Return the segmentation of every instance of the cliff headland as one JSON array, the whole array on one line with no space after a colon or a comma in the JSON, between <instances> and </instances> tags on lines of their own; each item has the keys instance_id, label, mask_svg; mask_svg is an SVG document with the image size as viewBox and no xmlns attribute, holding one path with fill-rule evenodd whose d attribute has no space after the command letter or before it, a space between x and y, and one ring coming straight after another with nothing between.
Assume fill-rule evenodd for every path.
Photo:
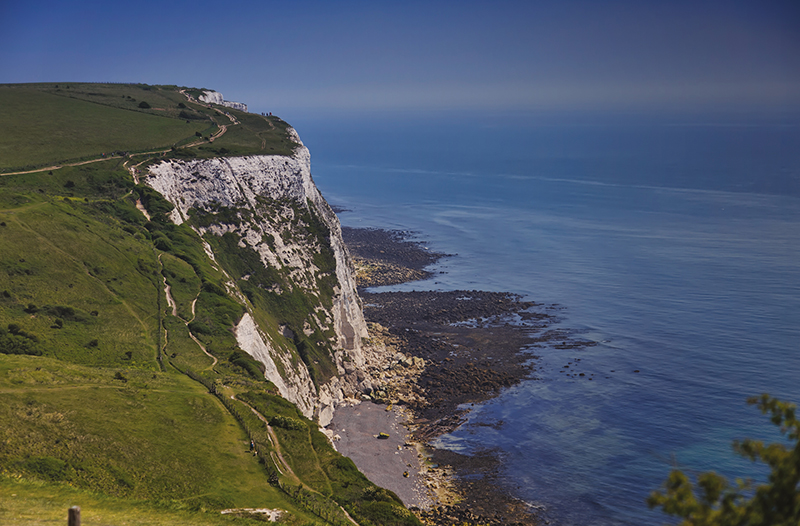
<instances>
[{"instance_id":1,"label":"cliff headland","mask_svg":"<svg viewBox=\"0 0 800 526\"><path fill-rule=\"evenodd\" d=\"M585 344L551 328L556 309L506 293L473 291L377 293L364 288L430 277L430 265L443 256L422 249L399 232L344 229L312 180L309 152L291 126L273 115L255 115L208 89L138 84L50 84L0 85L0 129L15 130L0 143L0 394L0 492L15 496L14 505L0 510L0 515L26 525L59 514L66 503L87 502L85 521L125 509L128 524L150 524L156 515L176 524L228 524L230 519L256 523L268 518L286 524L380 525L533 523L534 517L502 488L491 452L470 457L432 448L435 438L463 424L468 408L535 374L535 347L552 338L577 347ZM366 429L383 420L389 439ZM352 455L370 480L333 447ZM49 493L50 505L42 505L41 492Z\"/></svg>"},{"instance_id":2,"label":"cliff headland","mask_svg":"<svg viewBox=\"0 0 800 526\"><path fill-rule=\"evenodd\" d=\"M288 524L420 524L397 496L367 480L348 459L337 453L319 427L329 422L335 406L379 385L376 360L384 348L367 348L368 332L338 221L310 178L310 155L293 129L277 117L247 113L235 105L223 105L205 89L151 85L53 83L0 86L2 129L16 130L0 144L0 386L5 401L0 410L0 485L34 523L57 511L41 504L37 488L43 484L71 504L84 501L85 522L124 507L130 524L148 524L156 513L175 523L224 524L233 516L255 523L268 516ZM17 508L0 510L3 523Z\"/></svg>"}]
</instances>

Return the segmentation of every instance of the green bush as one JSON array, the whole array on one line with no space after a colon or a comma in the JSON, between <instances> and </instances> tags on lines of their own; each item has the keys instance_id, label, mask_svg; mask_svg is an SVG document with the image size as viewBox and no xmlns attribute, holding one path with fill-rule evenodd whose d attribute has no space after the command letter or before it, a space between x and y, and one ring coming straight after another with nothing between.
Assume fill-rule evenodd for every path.
<instances>
[{"instance_id":1,"label":"green bush","mask_svg":"<svg viewBox=\"0 0 800 526\"><path fill-rule=\"evenodd\" d=\"M206 116L202 114L191 111L184 111L179 112L179 118L187 120L202 120L206 119Z\"/></svg>"},{"instance_id":2,"label":"green bush","mask_svg":"<svg viewBox=\"0 0 800 526\"><path fill-rule=\"evenodd\" d=\"M252 358L250 355L243 351L238 349L233 352L229 358L229 361L245 370L249 375L255 379L262 380L265 378L265 373L266 369L264 365Z\"/></svg>"},{"instance_id":3,"label":"green bush","mask_svg":"<svg viewBox=\"0 0 800 526\"><path fill-rule=\"evenodd\" d=\"M64 480L66 478L68 465L66 462L56 458L48 456L37 457L29 457L24 463L23 468L32 473L38 477L50 481Z\"/></svg>"},{"instance_id":4,"label":"green bush","mask_svg":"<svg viewBox=\"0 0 800 526\"><path fill-rule=\"evenodd\" d=\"M140 184L135 186L135 190L144 206L154 221L167 222L166 216L175 207L159 193L155 190L145 185Z\"/></svg>"},{"instance_id":5,"label":"green bush","mask_svg":"<svg viewBox=\"0 0 800 526\"><path fill-rule=\"evenodd\" d=\"M202 287L201 287L203 291L219 296L226 297L227 295L224 289L223 289L218 285L209 281L205 281L207 282L203 282Z\"/></svg>"},{"instance_id":6,"label":"green bush","mask_svg":"<svg viewBox=\"0 0 800 526\"><path fill-rule=\"evenodd\" d=\"M307 429L308 426L301 420L283 416L278 415L271 418L269 422L271 426L279 427L284 429L293 430L299 431Z\"/></svg>"},{"instance_id":7,"label":"green bush","mask_svg":"<svg viewBox=\"0 0 800 526\"><path fill-rule=\"evenodd\" d=\"M191 332L196 335L209 335L213 333L210 327L204 323L195 320L188 324L188 326Z\"/></svg>"},{"instance_id":8,"label":"green bush","mask_svg":"<svg viewBox=\"0 0 800 526\"><path fill-rule=\"evenodd\" d=\"M168 252L172 251L173 247L169 240L164 237L159 237L154 240L154 246L158 249L163 251Z\"/></svg>"},{"instance_id":9,"label":"green bush","mask_svg":"<svg viewBox=\"0 0 800 526\"><path fill-rule=\"evenodd\" d=\"M38 345L38 337L24 331L16 324L8 324L8 329L0 327L0 353L4 354L41 356L42 352Z\"/></svg>"},{"instance_id":10,"label":"green bush","mask_svg":"<svg viewBox=\"0 0 800 526\"><path fill-rule=\"evenodd\" d=\"M48 315L64 320L76 322L85 322L88 318L83 312L70 306L52 305L47 305L42 307L41 311Z\"/></svg>"}]
</instances>

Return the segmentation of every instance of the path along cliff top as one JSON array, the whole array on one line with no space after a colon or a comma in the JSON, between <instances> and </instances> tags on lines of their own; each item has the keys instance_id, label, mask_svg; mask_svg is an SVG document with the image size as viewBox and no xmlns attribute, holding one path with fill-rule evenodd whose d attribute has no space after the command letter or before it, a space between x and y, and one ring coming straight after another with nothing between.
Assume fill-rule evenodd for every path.
<instances>
[{"instance_id":1,"label":"path along cliff top","mask_svg":"<svg viewBox=\"0 0 800 526\"><path fill-rule=\"evenodd\" d=\"M277 117L249 113L225 106L201 101L197 98L207 90L174 86L160 86L141 84L57 83L34 84L0 84L0 175L15 173L57 169L62 166L114 158L123 155L135 156L138 160L172 158L184 159L250 155L292 155L296 146L288 124Z\"/></svg>"}]
</instances>

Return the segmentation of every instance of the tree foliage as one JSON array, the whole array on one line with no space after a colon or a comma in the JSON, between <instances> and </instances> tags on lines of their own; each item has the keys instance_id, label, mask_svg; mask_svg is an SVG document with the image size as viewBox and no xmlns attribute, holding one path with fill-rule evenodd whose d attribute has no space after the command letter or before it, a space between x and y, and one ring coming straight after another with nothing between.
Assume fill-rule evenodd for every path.
<instances>
[{"instance_id":1,"label":"tree foliage","mask_svg":"<svg viewBox=\"0 0 800 526\"><path fill-rule=\"evenodd\" d=\"M749 404L758 406L763 414L771 413L771 420L789 440L790 444L774 443L765 445L762 441L747 439L741 442L734 442L734 450L739 454L753 461L763 461L772 469L767 483L754 487L752 482L737 479L735 484L730 483L723 477L713 472L704 473L697 477L697 489L686 475L677 469L673 471L663 485L662 490L653 492L647 501L650 508L661 507L665 513L684 519L680 526L800 526L800 423L795 414L796 406L764 394L747 400Z\"/></svg>"}]
</instances>

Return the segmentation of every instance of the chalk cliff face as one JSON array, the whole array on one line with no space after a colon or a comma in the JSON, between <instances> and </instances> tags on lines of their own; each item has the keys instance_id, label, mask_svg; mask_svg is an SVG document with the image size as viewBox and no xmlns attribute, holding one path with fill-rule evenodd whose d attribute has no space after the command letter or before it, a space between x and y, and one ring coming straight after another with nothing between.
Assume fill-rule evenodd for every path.
<instances>
[{"instance_id":1,"label":"chalk cliff face","mask_svg":"<svg viewBox=\"0 0 800 526\"><path fill-rule=\"evenodd\" d=\"M214 91L203 91L204 95L199 95L199 100L203 102L216 104L247 112L248 110L246 104L238 102L226 101L221 93Z\"/></svg>"},{"instance_id":2,"label":"chalk cliff face","mask_svg":"<svg viewBox=\"0 0 800 526\"><path fill-rule=\"evenodd\" d=\"M352 271L352 265L341 236L341 228L337 218L314 184L310 172L310 154L292 129L290 135L298 145L293 156L254 156L183 161L166 161L150 167L147 183L175 206L170 218L177 223L188 222L206 241L207 251L229 276L228 292L246 306L247 312L235 328L238 346L266 366L266 377L275 384L283 396L297 405L306 416L316 418L323 426L329 423L335 402L358 393L364 381L365 357L361 339L368 336ZM224 264L226 257L244 257L256 253L263 267L239 276ZM305 297L307 308L300 316L295 308L283 318L260 307L267 299L279 304Z\"/></svg>"}]
</instances>

